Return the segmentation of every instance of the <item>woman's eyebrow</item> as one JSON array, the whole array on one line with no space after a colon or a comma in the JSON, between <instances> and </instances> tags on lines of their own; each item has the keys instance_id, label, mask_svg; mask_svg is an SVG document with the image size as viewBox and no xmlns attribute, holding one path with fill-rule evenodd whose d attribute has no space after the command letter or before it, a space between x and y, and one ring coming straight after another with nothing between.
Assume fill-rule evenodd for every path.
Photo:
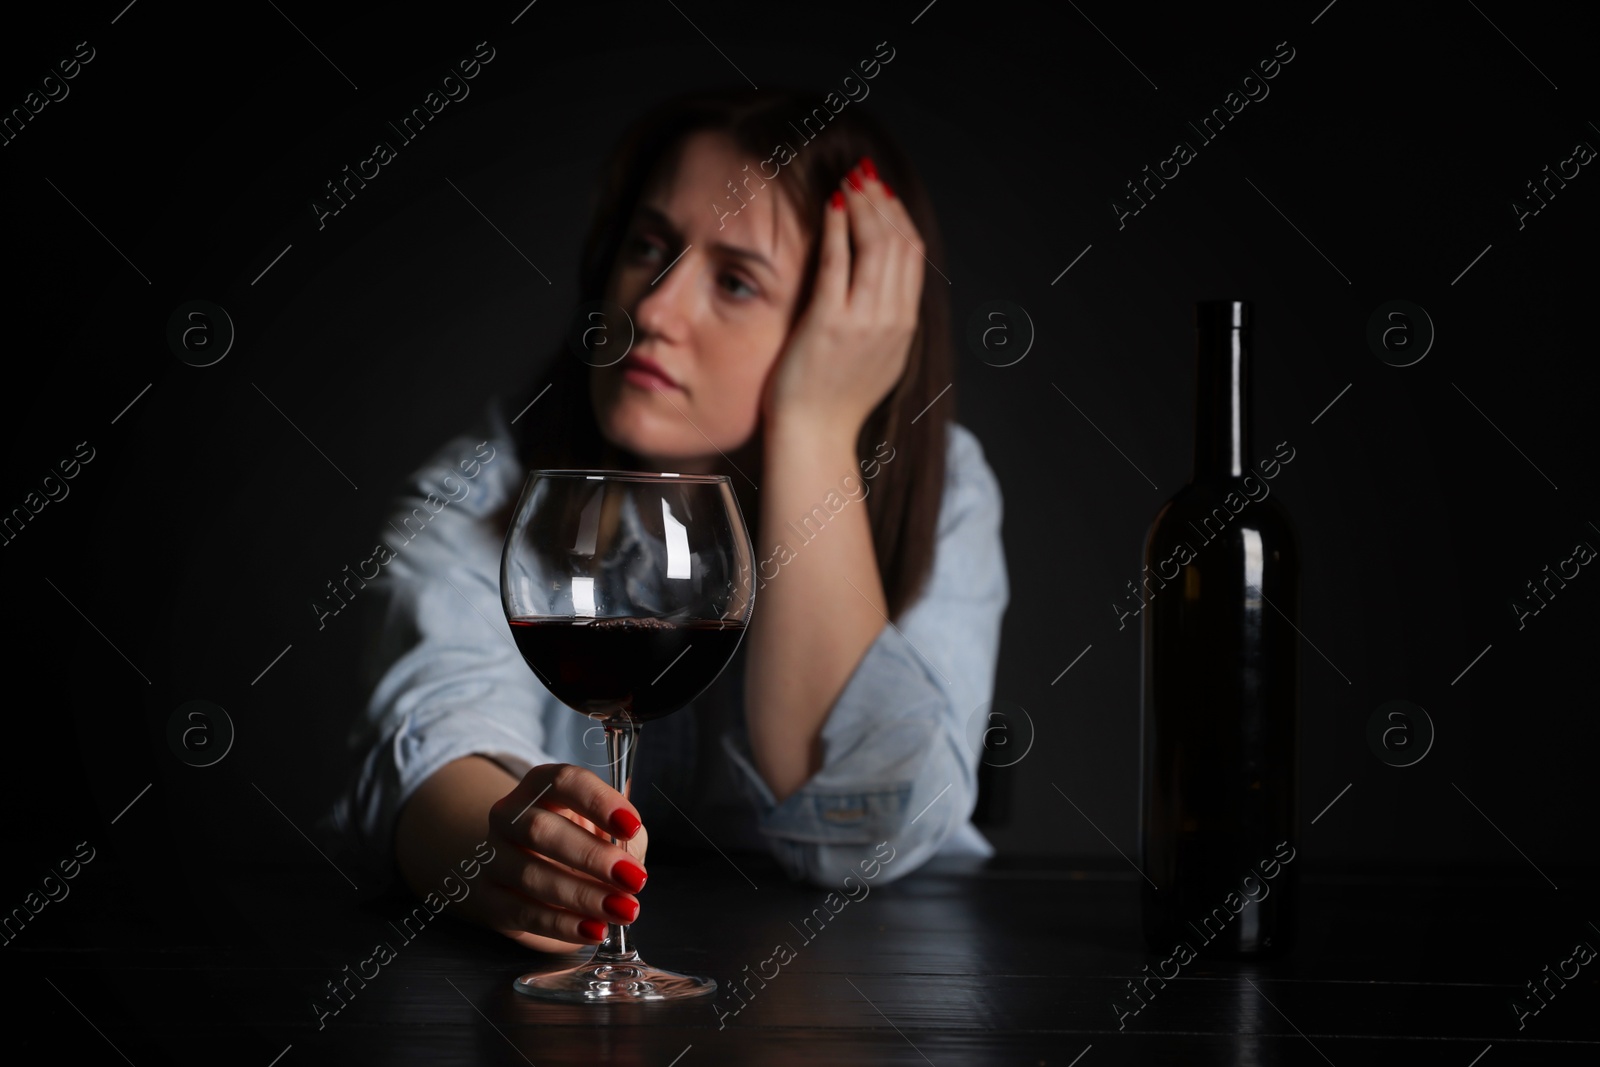
<instances>
[{"instance_id":1,"label":"woman's eyebrow","mask_svg":"<svg viewBox=\"0 0 1600 1067\"><path fill-rule=\"evenodd\" d=\"M720 242L712 245L712 248L730 255L759 264L773 274L777 274L776 269L767 258L752 250Z\"/></svg>"},{"instance_id":2,"label":"woman's eyebrow","mask_svg":"<svg viewBox=\"0 0 1600 1067\"><path fill-rule=\"evenodd\" d=\"M712 249L759 264L775 275L778 273L773 264L764 256L754 250L722 242L711 244ZM645 220L666 230L676 236L681 234L663 212L656 208L645 205L639 208L639 215Z\"/></svg>"}]
</instances>

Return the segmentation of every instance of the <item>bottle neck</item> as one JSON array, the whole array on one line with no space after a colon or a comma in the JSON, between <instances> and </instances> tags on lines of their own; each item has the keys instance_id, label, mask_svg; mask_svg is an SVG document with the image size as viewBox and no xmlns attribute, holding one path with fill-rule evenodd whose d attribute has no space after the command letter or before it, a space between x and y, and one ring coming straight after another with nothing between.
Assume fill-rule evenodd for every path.
<instances>
[{"instance_id":1,"label":"bottle neck","mask_svg":"<svg viewBox=\"0 0 1600 1067\"><path fill-rule=\"evenodd\" d=\"M1192 482L1210 481L1243 476L1250 452L1249 427L1250 391L1250 331L1229 325L1213 324L1197 329L1197 373L1194 464Z\"/></svg>"}]
</instances>

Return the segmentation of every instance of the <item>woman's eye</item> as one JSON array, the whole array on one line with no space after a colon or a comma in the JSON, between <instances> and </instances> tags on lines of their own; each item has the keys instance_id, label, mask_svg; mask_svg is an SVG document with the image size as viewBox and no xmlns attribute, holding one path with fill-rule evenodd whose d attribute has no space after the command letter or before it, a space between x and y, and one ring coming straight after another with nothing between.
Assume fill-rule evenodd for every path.
<instances>
[{"instance_id":1,"label":"woman's eye","mask_svg":"<svg viewBox=\"0 0 1600 1067\"><path fill-rule=\"evenodd\" d=\"M745 283L740 277L734 274L725 274L722 279L725 284L731 283L734 286L742 287L747 293L737 295L754 295L755 291L754 288Z\"/></svg>"},{"instance_id":2,"label":"woman's eye","mask_svg":"<svg viewBox=\"0 0 1600 1067\"><path fill-rule=\"evenodd\" d=\"M633 253L636 257L641 257L651 252L658 251L657 246L645 238L636 236L632 240L631 244Z\"/></svg>"}]
</instances>

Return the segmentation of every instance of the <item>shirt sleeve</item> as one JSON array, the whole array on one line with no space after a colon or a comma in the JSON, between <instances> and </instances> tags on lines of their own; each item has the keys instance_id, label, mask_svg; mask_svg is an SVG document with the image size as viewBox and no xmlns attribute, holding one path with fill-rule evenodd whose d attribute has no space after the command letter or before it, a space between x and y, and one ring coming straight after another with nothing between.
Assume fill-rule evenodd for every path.
<instances>
[{"instance_id":1,"label":"shirt sleeve","mask_svg":"<svg viewBox=\"0 0 1600 1067\"><path fill-rule=\"evenodd\" d=\"M934 566L921 598L878 634L844 687L822 728L823 765L816 775L779 805L755 766L744 732L725 733L723 743L745 791L758 810L760 828L773 854L793 877L835 886L843 876L883 858L876 846L888 841L894 860L880 868L885 881L904 876L923 863L969 820L976 803L976 775L981 746L973 742L973 722L983 723L982 709L992 696L1001 620L1010 595L1001 539L1002 503L998 483L975 436L951 423L945 494L941 502Z\"/></svg>"},{"instance_id":2,"label":"shirt sleeve","mask_svg":"<svg viewBox=\"0 0 1600 1067\"><path fill-rule=\"evenodd\" d=\"M515 488L515 458L510 440L459 439L447 446L394 504L382 538L390 557L361 592L369 613L361 667L371 696L352 730L349 743L360 763L329 817L347 855L381 891L394 880L393 836L399 810L419 785L447 762L476 753L494 759L519 778L529 767L548 762L540 708L547 696L517 651L500 602L499 579L500 539L488 518ZM468 463L477 463L477 477L464 476Z\"/></svg>"}]
</instances>

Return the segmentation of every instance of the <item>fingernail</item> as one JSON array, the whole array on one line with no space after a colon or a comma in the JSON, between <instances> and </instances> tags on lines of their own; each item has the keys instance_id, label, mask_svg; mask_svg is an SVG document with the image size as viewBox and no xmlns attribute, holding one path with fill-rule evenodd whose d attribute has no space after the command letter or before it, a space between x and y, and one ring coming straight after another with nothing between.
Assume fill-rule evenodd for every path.
<instances>
[{"instance_id":1,"label":"fingernail","mask_svg":"<svg viewBox=\"0 0 1600 1067\"><path fill-rule=\"evenodd\" d=\"M608 896L603 900L602 905L605 912L618 922L624 924L633 922L637 917L639 910L638 902L619 894L613 894Z\"/></svg>"},{"instance_id":2,"label":"fingernail","mask_svg":"<svg viewBox=\"0 0 1600 1067\"><path fill-rule=\"evenodd\" d=\"M852 188L857 191L862 191L862 184L858 175L858 168L854 168L846 174L847 180Z\"/></svg>"},{"instance_id":3,"label":"fingernail","mask_svg":"<svg viewBox=\"0 0 1600 1067\"><path fill-rule=\"evenodd\" d=\"M612 871L612 880L624 885L633 893L638 893L646 883L647 873L642 867L628 860L622 860L617 862Z\"/></svg>"},{"instance_id":4,"label":"fingernail","mask_svg":"<svg viewBox=\"0 0 1600 1067\"><path fill-rule=\"evenodd\" d=\"M829 206L833 209L843 209L845 206L845 199L842 191L836 190L831 194L829 201Z\"/></svg>"},{"instance_id":5,"label":"fingernail","mask_svg":"<svg viewBox=\"0 0 1600 1067\"><path fill-rule=\"evenodd\" d=\"M587 919L581 921L579 925L580 936L585 940L599 942L604 940L607 934L607 925L597 920Z\"/></svg>"},{"instance_id":6,"label":"fingernail","mask_svg":"<svg viewBox=\"0 0 1600 1067\"><path fill-rule=\"evenodd\" d=\"M886 196L891 199L895 197L895 195L891 187L886 182L882 182L883 189Z\"/></svg>"},{"instance_id":7,"label":"fingernail","mask_svg":"<svg viewBox=\"0 0 1600 1067\"><path fill-rule=\"evenodd\" d=\"M638 818L626 810L619 810L612 815L612 824L615 831L621 837L631 839L638 831L642 824Z\"/></svg>"},{"instance_id":8,"label":"fingernail","mask_svg":"<svg viewBox=\"0 0 1600 1067\"><path fill-rule=\"evenodd\" d=\"M869 157L863 156L859 163L858 167L867 178L874 180L878 180L879 176L874 163Z\"/></svg>"}]
</instances>

